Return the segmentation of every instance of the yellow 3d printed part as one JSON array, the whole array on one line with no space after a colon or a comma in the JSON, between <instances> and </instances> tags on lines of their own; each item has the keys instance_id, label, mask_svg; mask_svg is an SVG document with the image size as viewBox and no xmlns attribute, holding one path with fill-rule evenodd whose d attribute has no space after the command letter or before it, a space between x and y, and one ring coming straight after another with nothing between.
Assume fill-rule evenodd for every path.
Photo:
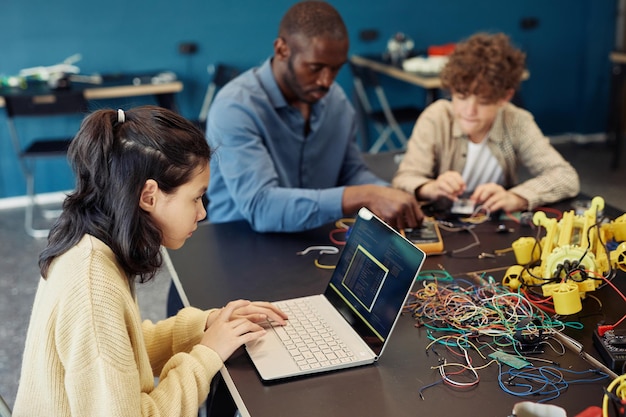
<instances>
[{"instance_id":1,"label":"yellow 3d printed part","mask_svg":"<svg viewBox=\"0 0 626 417\"><path fill-rule=\"evenodd\" d=\"M554 288L552 294L554 304L555 312L561 315L570 315L579 312L582 308L582 304L577 285L573 283L560 283Z\"/></svg>"},{"instance_id":2,"label":"yellow 3d printed part","mask_svg":"<svg viewBox=\"0 0 626 417\"><path fill-rule=\"evenodd\" d=\"M620 269L626 272L626 213L610 222L597 223L601 220L597 215L604 210L604 200L600 197L594 197L588 207L582 214L578 214L573 210L564 212L560 220L549 218L544 211L537 211L533 216L533 224L545 228L545 235L538 243L534 237L521 237L512 244L517 264L510 267L504 276L503 284L515 290L525 285L541 286L544 297L552 297L558 314L574 314L582 308L580 299L585 297L586 292L593 291L604 281L600 278L609 275L611 269ZM608 242L621 242L612 252L606 246Z\"/></svg>"},{"instance_id":3,"label":"yellow 3d printed part","mask_svg":"<svg viewBox=\"0 0 626 417\"><path fill-rule=\"evenodd\" d=\"M520 265L513 265L508 268L503 279L503 285L508 286L511 290L515 291L521 286L522 280L522 275L524 271L524 267Z\"/></svg>"},{"instance_id":4,"label":"yellow 3d printed part","mask_svg":"<svg viewBox=\"0 0 626 417\"><path fill-rule=\"evenodd\" d=\"M523 265L529 264L533 261L539 258L540 252L540 248L538 243L535 238L531 237L522 237L512 243L512 247L518 264Z\"/></svg>"}]
</instances>

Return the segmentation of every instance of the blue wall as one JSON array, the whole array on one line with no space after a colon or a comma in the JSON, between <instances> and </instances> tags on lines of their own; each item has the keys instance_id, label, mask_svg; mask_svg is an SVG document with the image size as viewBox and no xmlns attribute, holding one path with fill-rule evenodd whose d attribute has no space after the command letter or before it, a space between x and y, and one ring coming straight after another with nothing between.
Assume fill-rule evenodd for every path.
<instances>
[{"instance_id":1,"label":"blue wall","mask_svg":"<svg viewBox=\"0 0 626 417\"><path fill-rule=\"evenodd\" d=\"M176 4L170 0L111 0L96 2L73 0L1 0L0 5L0 74L11 75L26 67L55 64L76 53L83 54L78 65L83 73L133 71L167 69L175 71L184 82L186 88L177 98L182 115L194 118L198 113L209 76L206 70L208 64L221 61L244 67L258 64L272 53L272 45L280 18L294 0L258 1L181 0ZM614 46L616 2L591 0L429 0L331 0L345 19L351 35L351 54L376 53L384 50L387 39L400 30L414 39L417 48L457 41L479 30L506 32L528 55L528 67L532 77L523 83L522 96L526 108L533 112L540 126L548 134L605 132L608 114L610 65L607 56ZM0 198L25 194L23 179L13 156L2 114L0 118ZM36 190L40 192L72 188L70 169L60 163L47 165L48 181ZM387 85L394 99L422 102L423 92L389 79ZM196 42L200 47L196 55L180 55L177 45L188 41ZM378 29L381 38L372 42L360 41L357 34L364 29ZM520 19L534 16L540 22L534 30L521 30ZM122 102L97 102L94 106L134 106L145 101L134 99ZM344 67L337 80L350 91L350 73Z\"/></svg>"}]
</instances>

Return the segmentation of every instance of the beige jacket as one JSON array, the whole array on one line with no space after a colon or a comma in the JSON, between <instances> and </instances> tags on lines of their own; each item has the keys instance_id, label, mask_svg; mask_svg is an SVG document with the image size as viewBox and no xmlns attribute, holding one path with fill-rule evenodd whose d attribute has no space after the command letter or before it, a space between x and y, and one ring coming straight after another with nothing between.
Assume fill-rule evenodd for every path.
<instances>
[{"instance_id":1,"label":"beige jacket","mask_svg":"<svg viewBox=\"0 0 626 417\"><path fill-rule=\"evenodd\" d=\"M580 186L578 174L550 143L548 138L542 133L529 112L508 102L498 113L487 139L489 148L502 167L504 174L504 187L527 200L529 204L528 209L576 196L579 192ZM407 146L407 151L392 182L394 187L413 193L425 183L434 179L441 173L452 170L462 173L465 164L468 145L468 137L462 133L458 124L454 121L451 102L445 99L440 99L426 108L417 120ZM521 183L517 180L521 166L528 171L529 179Z\"/></svg>"}]
</instances>

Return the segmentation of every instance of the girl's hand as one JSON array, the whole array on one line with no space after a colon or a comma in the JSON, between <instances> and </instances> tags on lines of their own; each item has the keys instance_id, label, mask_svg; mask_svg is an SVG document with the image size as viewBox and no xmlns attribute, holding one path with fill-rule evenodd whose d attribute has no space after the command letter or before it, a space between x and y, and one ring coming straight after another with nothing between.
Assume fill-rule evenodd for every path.
<instances>
[{"instance_id":1,"label":"girl's hand","mask_svg":"<svg viewBox=\"0 0 626 417\"><path fill-rule=\"evenodd\" d=\"M256 301L247 303L249 304L243 307L239 307L231 314L231 319L238 318L245 318L255 323L259 323L270 320L280 325L284 325L287 318L287 315L271 303L267 302ZM211 313L208 317L205 329L209 328L221 310L218 310Z\"/></svg>"},{"instance_id":2,"label":"girl's hand","mask_svg":"<svg viewBox=\"0 0 626 417\"><path fill-rule=\"evenodd\" d=\"M252 302L245 300L237 300L229 303L218 312L211 313L207 322L207 328L200 343L214 350L224 362L238 348L244 344L262 337L267 331L257 323L270 319L280 324L285 324L286 315L281 311L269 303L263 302Z\"/></svg>"}]
</instances>

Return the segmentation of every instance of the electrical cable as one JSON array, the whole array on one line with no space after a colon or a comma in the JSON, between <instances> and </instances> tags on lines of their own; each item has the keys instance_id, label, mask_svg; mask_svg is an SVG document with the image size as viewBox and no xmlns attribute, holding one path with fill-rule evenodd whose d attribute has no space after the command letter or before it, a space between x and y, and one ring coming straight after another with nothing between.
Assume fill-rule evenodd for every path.
<instances>
[{"instance_id":1,"label":"electrical cable","mask_svg":"<svg viewBox=\"0 0 626 417\"><path fill-rule=\"evenodd\" d=\"M461 248L453 250L449 252L450 256L454 256L460 253L472 248L480 245L480 241L477 235L472 229L472 227L464 227L463 230L465 230L469 232L472 236L474 238L474 242L471 243Z\"/></svg>"},{"instance_id":2,"label":"electrical cable","mask_svg":"<svg viewBox=\"0 0 626 417\"><path fill-rule=\"evenodd\" d=\"M609 413L608 409L609 399L612 399L619 406L623 408L626 401L626 374L614 378L614 379L605 390L602 403L602 412L603 417L609 417Z\"/></svg>"},{"instance_id":3,"label":"electrical cable","mask_svg":"<svg viewBox=\"0 0 626 417\"><path fill-rule=\"evenodd\" d=\"M340 250L336 247L332 246L319 245L315 245L317 246L312 246L308 247L301 251L296 252L296 254L302 256L314 251L318 251L318 255L314 261L315 266L321 269L334 269L335 265L328 264L324 264L320 262L321 255L330 254L338 254Z\"/></svg>"},{"instance_id":4,"label":"electrical cable","mask_svg":"<svg viewBox=\"0 0 626 417\"><path fill-rule=\"evenodd\" d=\"M563 214L560 210L554 208L548 207L536 207L534 210L535 212L540 211L542 211L546 213L550 213L554 214L557 221L561 219Z\"/></svg>"},{"instance_id":5,"label":"electrical cable","mask_svg":"<svg viewBox=\"0 0 626 417\"><path fill-rule=\"evenodd\" d=\"M465 286L455 282L421 279L422 287L412 292L405 308L426 331L426 336L430 341L425 350L426 354L433 351L437 356L438 364L431 368L438 369L442 384L459 388L468 388L480 383L479 371L497 361L500 370L502 387L504 391L517 396L542 396L544 402L557 397L572 383L596 381L607 377L603 368L596 367L602 371L584 371L578 374L573 369L560 369L558 363L547 359L526 357L549 349L557 355L565 354L565 343L556 336L567 327L579 328L583 325L578 322L565 323L535 308L532 302L520 292L512 292L489 276L482 286L475 285ZM513 352L513 356L530 363L519 368L528 374L515 370L503 371L500 358L494 357L488 360L481 350L487 349L503 353L507 348ZM435 345L444 346L448 354L460 358L450 362L435 349ZM476 364L472 362L470 352L476 352L486 363ZM420 397L424 399L424 391L439 383L434 383L420 388ZM570 376L588 373L595 372L591 377L581 378ZM547 362L547 366L536 367L531 364L535 361ZM503 383L510 375L515 381L514 385ZM433 271L425 271L427 275Z\"/></svg>"},{"instance_id":6,"label":"electrical cable","mask_svg":"<svg viewBox=\"0 0 626 417\"><path fill-rule=\"evenodd\" d=\"M334 229L329 232L329 238L332 243L336 245L345 245L347 240L347 234L349 231L349 229L339 228L338 229ZM344 234L344 238L340 240L341 239L339 239L335 237L339 234Z\"/></svg>"},{"instance_id":7,"label":"electrical cable","mask_svg":"<svg viewBox=\"0 0 626 417\"><path fill-rule=\"evenodd\" d=\"M512 368L507 371L503 371L500 364L499 369L498 382L502 390L511 395L522 397L528 396L533 397L541 395L545 397L535 401L538 403L543 403L559 397L561 393L567 390L570 385L577 383L583 383L596 382L608 378L607 374L594 369L582 371L575 371L570 369L551 366L542 366L538 367L530 366L519 369ZM586 378L566 379L566 374L577 376L587 374L594 374L590 377Z\"/></svg>"},{"instance_id":8,"label":"electrical cable","mask_svg":"<svg viewBox=\"0 0 626 417\"><path fill-rule=\"evenodd\" d=\"M469 217L460 218L461 221L465 223L476 224L480 224L485 222L489 220L491 214L490 210L480 204L479 206L477 206Z\"/></svg>"}]
</instances>

